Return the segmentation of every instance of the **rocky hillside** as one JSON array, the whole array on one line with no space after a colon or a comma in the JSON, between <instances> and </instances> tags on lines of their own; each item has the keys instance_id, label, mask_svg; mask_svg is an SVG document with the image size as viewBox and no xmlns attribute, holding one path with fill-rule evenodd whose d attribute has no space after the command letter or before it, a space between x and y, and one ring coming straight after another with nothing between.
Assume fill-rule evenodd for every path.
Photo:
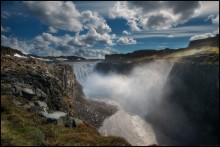
<instances>
[{"instance_id":1,"label":"rocky hillside","mask_svg":"<svg viewBox=\"0 0 220 147\"><path fill-rule=\"evenodd\" d=\"M71 66L63 64L49 64L41 60L34 58L27 57L15 50L7 50L7 48L2 50L1 59L1 145L62 145L129 145L124 139L115 137L102 137L94 128L100 126L103 120L115 112L117 108L98 102L85 100L83 97L83 93L81 87L76 80ZM15 53L19 54L21 56L14 56Z\"/></svg>"}]
</instances>

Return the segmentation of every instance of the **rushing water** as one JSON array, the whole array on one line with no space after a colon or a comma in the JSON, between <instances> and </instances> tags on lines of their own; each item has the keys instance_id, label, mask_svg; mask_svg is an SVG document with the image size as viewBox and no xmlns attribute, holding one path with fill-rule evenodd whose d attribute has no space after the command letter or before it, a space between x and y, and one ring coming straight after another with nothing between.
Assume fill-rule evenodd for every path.
<instances>
[{"instance_id":1,"label":"rushing water","mask_svg":"<svg viewBox=\"0 0 220 147\"><path fill-rule=\"evenodd\" d=\"M94 70L95 65L96 67L97 62L76 62L72 63L77 80L82 85L85 96L90 99L94 99L98 98L106 101L107 102L114 102L118 106L119 110L114 114L105 120L99 130L102 135L112 135L124 137L127 141L133 145L144 145L157 144L157 140L155 136L154 132L150 124L146 121L143 118L153 106L154 101L159 101L163 91L164 84L173 64L166 62L159 62L151 63L137 67L135 67L129 75L119 75L115 73L108 74L104 75Z\"/></svg>"}]
</instances>

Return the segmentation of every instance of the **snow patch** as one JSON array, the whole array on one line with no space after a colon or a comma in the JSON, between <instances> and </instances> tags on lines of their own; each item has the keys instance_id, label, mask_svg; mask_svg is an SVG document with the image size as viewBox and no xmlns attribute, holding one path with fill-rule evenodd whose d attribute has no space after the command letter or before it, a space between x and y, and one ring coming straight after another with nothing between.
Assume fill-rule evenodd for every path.
<instances>
[{"instance_id":1,"label":"snow patch","mask_svg":"<svg viewBox=\"0 0 220 147\"><path fill-rule=\"evenodd\" d=\"M27 57L19 55L20 54L15 53L14 56L16 57L23 58L27 58Z\"/></svg>"}]
</instances>

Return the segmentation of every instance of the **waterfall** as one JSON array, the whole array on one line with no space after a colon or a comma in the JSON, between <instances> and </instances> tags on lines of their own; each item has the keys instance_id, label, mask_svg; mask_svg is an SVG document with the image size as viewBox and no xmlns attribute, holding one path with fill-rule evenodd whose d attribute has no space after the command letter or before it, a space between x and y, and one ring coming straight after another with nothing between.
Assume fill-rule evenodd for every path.
<instances>
[{"instance_id":1,"label":"waterfall","mask_svg":"<svg viewBox=\"0 0 220 147\"><path fill-rule=\"evenodd\" d=\"M74 72L77 80L81 85L83 85L85 81L89 74L91 74L93 72L94 68L99 61L95 61L97 62L74 62L72 63Z\"/></svg>"},{"instance_id":2,"label":"waterfall","mask_svg":"<svg viewBox=\"0 0 220 147\"><path fill-rule=\"evenodd\" d=\"M99 131L101 134L106 136L111 135L124 137L127 141L133 145L143 145L158 144L157 139L153 130L150 123L148 123L144 117L156 106L155 104L161 101L161 96L163 96L163 90L168 76L173 65L173 63L168 61L159 61L157 62L151 62L138 65L132 69L128 74L124 75L113 73L102 74L95 70L94 68L98 62L78 62L72 63L76 77L78 82L82 85L85 96L89 99L100 99L103 101L109 102L113 101L119 109L117 112L108 118L105 119L102 125L99 129Z\"/></svg>"}]
</instances>

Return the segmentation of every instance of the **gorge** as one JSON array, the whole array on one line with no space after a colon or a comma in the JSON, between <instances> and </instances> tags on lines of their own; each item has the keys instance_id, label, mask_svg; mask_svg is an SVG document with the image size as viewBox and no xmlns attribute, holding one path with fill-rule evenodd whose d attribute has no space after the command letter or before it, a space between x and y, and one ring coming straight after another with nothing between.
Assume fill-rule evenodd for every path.
<instances>
[{"instance_id":1,"label":"gorge","mask_svg":"<svg viewBox=\"0 0 220 147\"><path fill-rule=\"evenodd\" d=\"M100 141L94 142L94 138L90 139L80 136L75 136L70 139L77 138L77 141L83 145L151 145L155 144L160 145L219 145L219 56L218 35L206 41L202 40L191 43L188 48L173 50L167 49L159 51L135 51L137 52L121 55L107 55L106 60L85 60L81 61L76 57L63 61L57 60L62 57L53 57L47 58L53 61L44 61L47 57L42 58L37 56L25 55L15 50L1 46L1 95L3 96L1 108L3 117L3 130L2 134L3 138L3 145L13 144L10 140L14 140L3 131L8 130L10 122L23 122L19 126L26 127L25 118L16 116L13 109L21 111L28 116L30 111L39 114L46 112L49 114L42 116L47 118L53 114L61 114L66 116L59 116L56 120L59 126L57 131L62 127L67 128L67 134L74 134L77 129L86 130L88 136L93 136L88 130L94 130L90 132ZM57 145L50 142L50 138L57 138L55 134L50 135L43 129L48 127L43 120L36 123L32 124L32 118L29 118L32 126L43 134L38 145ZM121 138L112 138L108 135L124 137L129 143ZM56 144L63 145L69 141L63 143L61 138ZM67 124L71 119L71 125ZM39 105L43 108L37 109ZM66 140L66 136L62 139Z\"/></svg>"}]
</instances>

